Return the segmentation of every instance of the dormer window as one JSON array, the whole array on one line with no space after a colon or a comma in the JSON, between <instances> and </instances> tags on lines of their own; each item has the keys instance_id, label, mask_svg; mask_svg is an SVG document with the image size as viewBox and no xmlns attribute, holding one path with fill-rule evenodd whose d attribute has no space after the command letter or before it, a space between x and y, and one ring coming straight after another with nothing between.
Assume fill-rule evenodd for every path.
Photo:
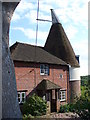
<instances>
[{"instance_id":1,"label":"dormer window","mask_svg":"<svg viewBox=\"0 0 90 120\"><path fill-rule=\"evenodd\" d=\"M49 66L44 64L41 64L40 67L40 75L49 75Z\"/></svg>"}]
</instances>

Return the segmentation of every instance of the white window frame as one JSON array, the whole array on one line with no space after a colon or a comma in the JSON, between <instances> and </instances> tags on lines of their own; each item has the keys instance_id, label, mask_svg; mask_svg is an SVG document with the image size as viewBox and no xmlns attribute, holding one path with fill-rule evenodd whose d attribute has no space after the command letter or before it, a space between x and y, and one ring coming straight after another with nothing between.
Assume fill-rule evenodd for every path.
<instances>
[{"instance_id":1,"label":"white window frame","mask_svg":"<svg viewBox=\"0 0 90 120\"><path fill-rule=\"evenodd\" d=\"M60 90L60 101L65 101L66 99L66 90Z\"/></svg>"},{"instance_id":2,"label":"white window frame","mask_svg":"<svg viewBox=\"0 0 90 120\"><path fill-rule=\"evenodd\" d=\"M40 67L40 75L49 75L49 66L44 64L41 64ZM43 71L43 72L42 73L42 71Z\"/></svg>"},{"instance_id":3,"label":"white window frame","mask_svg":"<svg viewBox=\"0 0 90 120\"><path fill-rule=\"evenodd\" d=\"M18 93L20 96L20 101L17 101L20 103L18 104L23 103L24 103L26 98L26 93L24 92L18 92ZM22 94L24 94L24 101L21 100L23 99ZM18 97L18 99L19 99L19 98Z\"/></svg>"}]
</instances>

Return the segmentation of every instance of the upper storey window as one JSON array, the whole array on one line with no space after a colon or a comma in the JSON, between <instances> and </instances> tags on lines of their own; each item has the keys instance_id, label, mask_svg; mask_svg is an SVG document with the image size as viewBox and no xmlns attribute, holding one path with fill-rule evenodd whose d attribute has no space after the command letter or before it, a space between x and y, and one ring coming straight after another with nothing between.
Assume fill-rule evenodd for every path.
<instances>
[{"instance_id":1,"label":"upper storey window","mask_svg":"<svg viewBox=\"0 0 90 120\"><path fill-rule=\"evenodd\" d=\"M44 64L41 64L40 67L40 75L49 75L49 66Z\"/></svg>"}]
</instances>

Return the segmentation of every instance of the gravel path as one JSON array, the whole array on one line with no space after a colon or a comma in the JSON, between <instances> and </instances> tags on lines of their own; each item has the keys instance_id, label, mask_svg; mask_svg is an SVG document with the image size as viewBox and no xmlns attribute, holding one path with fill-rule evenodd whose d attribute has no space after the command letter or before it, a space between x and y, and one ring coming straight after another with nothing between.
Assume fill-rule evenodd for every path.
<instances>
[{"instance_id":1,"label":"gravel path","mask_svg":"<svg viewBox=\"0 0 90 120\"><path fill-rule=\"evenodd\" d=\"M72 113L70 112L68 113L53 113L46 115L40 117L43 118L55 118L52 120L56 119L55 120L59 118L63 120L65 119L66 120L66 119L69 120L81 120L77 114L76 113Z\"/></svg>"}]
</instances>

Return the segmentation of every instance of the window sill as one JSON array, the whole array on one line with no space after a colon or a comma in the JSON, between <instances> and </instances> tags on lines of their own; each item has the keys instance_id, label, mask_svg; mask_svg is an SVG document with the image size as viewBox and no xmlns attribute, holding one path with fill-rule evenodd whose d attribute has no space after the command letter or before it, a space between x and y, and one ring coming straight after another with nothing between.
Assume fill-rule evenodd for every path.
<instances>
[{"instance_id":1,"label":"window sill","mask_svg":"<svg viewBox=\"0 0 90 120\"><path fill-rule=\"evenodd\" d=\"M42 76L50 76L47 74L39 74Z\"/></svg>"},{"instance_id":2,"label":"window sill","mask_svg":"<svg viewBox=\"0 0 90 120\"><path fill-rule=\"evenodd\" d=\"M61 100L59 101L61 102L65 102L67 100L65 99Z\"/></svg>"}]
</instances>

